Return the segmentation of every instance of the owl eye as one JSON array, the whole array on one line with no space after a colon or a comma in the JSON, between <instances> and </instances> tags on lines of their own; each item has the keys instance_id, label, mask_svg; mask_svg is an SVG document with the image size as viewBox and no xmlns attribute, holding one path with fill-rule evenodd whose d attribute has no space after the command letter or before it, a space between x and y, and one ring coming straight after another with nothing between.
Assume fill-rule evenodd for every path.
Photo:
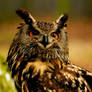
<instances>
[{"instance_id":1,"label":"owl eye","mask_svg":"<svg viewBox=\"0 0 92 92\"><path fill-rule=\"evenodd\" d=\"M31 31L29 35L32 36L33 36L33 33Z\"/></svg>"},{"instance_id":2,"label":"owl eye","mask_svg":"<svg viewBox=\"0 0 92 92\"><path fill-rule=\"evenodd\" d=\"M32 30L34 31L30 31L29 35L31 36L35 35L39 35L39 31L37 30Z\"/></svg>"},{"instance_id":3,"label":"owl eye","mask_svg":"<svg viewBox=\"0 0 92 92\"><path fill-rule=\"evenodd\" d=\"M58 37L60 36L56 33L54 32L50 34L52 35L51 36L55 38L56 39L60 38Z\"/></svg>"}]
</instances>

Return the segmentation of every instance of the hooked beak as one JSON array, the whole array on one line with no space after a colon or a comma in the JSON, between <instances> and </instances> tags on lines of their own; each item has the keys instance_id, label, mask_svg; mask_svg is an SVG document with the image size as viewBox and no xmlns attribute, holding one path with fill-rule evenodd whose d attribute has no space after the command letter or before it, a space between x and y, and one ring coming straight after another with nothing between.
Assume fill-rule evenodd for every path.
<instances>
[{"instance_id":1,"label":"hooked beak","mask_svg":"<svg viewBox=\"0 0 92 92\"><path fill-rule=\"evenodd\" d=\"M46 33L43 37L43 40L41 42L45 48L48 44L48 35Z\"/></svg>"}]
</instances>

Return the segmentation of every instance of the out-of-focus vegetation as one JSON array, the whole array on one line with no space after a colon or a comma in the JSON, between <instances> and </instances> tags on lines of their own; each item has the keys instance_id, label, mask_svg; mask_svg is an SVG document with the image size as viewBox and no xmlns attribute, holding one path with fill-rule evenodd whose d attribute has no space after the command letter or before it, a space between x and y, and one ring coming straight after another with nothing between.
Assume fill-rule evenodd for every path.
<instances>
[{"instance_id":1,"label":"out-of-focus vegetation","mask_svg":"<svg viewBox=\"0 0 92 92\"><path fill-rule=\"evenodd\" d=\"M15 11L16 9L21 8L29 10L32 14L37 20L41 20L52 21L59 17L62 13L66 13L69 15L68 28L67 30L69 38L69 39L70 59L72 63L76 64L91 71L92 73L92 0L0 0L0 56L0 92L15 92L14 84L12 79L11 78L9 73L7 70L7 64L5 63L5 59L6 59L10 44L12 41L15 34L18 30L16 29L19 23L24 22L16 15ZM7 75L9 79L7 81ZM2 56L4 57L1 57Z\"/></svg>"},{"instance_id":2,"label":"out-of-focus vegetation","mask_svg":"<svg viewBox=\"0 0 92 92\"><path fill-rule=\"evenodd\" d=\"M17 92L15 88L13 80L12 80L8 69L7 64L2 56L0 56L0 92Z\"/></svg>"},{"instance_id":3,"label":"out-of-focus vegetation","mask_svg":"<svg viewBox=\"0 0 92 92\"><path fill-rule=\"evenodd\" d=\"M32 14L38 17L39 16L45 16L43 17L50 16L58 16L62 13L67 13L72 17L79 17L81 16L90 17L91 19L92 15L92 0L0 0L0 23L8 21L12 21L11 20L13 21L19 18L16 17L15 10L19 8L23 8L31 11Z\"/></svg>"}]
</instances>

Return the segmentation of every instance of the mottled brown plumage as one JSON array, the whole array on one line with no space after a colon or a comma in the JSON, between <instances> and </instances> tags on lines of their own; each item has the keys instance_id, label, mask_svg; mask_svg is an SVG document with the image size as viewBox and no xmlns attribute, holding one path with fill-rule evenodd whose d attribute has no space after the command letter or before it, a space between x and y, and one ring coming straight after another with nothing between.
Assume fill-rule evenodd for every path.
<instances>
[{"instance_id":1,"label":"mottled brown plumage","mask_svg":"<svg viewBox=\"0 0 92 92\"><path fill-rule=\"evenodd\" d=\"M69 61L68 41L67 32L65 31L66 23L68 16L65 14L61 16L55 21L52 23L51 23L36 21L31 15L28 11L20 9L19 8L16 12L24 21L25 23L20 24L20 25L18 28L19 31L17 32L11 45L9 51L7 59L8 65L10 69L12 76L13 80L14 78L15 85L18 91L19 92L91 92L92 90L92 73L91 73L86 70L72 64Z\"/></svg>"}]
</instances>

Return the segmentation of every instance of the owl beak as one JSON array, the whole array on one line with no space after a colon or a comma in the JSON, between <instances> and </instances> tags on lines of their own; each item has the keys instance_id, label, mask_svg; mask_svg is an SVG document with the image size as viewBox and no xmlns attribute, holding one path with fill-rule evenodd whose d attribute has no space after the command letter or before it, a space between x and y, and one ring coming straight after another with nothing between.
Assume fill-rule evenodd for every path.
<instances>
[{"instance_id":1,"label":"owl beak","mask_svg":"<svg viewBox=\"0 0 92 92\"><path fill-rule=\"evenodd\" d=\"M45 48L48 44L48 35L46 33L43 37L43 40L41 42L44 46Z\"/></svg>"}]
</instances>

